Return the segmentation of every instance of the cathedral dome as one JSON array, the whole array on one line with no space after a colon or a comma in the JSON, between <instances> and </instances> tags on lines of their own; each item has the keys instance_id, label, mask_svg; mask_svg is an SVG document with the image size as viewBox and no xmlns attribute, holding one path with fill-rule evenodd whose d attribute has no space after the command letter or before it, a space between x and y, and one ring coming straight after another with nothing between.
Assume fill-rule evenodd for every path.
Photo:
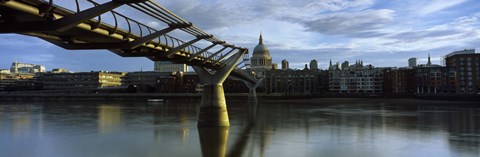
<instances>
[{"instance_id":1,"label":"cathedral dome","mask_svg":"<svg viewBox=\"0 0 480 157\"><path fill-rule=\"evenodd\" d=\"M259 43L254 49L253 53L253 57L263 58L267 59L271 59L271 58L268 48L263 43L263 39L261 34L260 33Z\"/></svg>"},{"instance_id":2,"label":"cathedral dome","mask_svg":"<svg viewBox=\"0 0 480 157\"><path fill-rule=\"evenodd\" d=\"M251 61L251 65L250 67L251 69L260 70L271 69L272 67L272 58L270 55L268 48L264 45L262 36L260 33L259 41L258 45L255 47L251 58L250 61Z\"/></svg>"}]
</instances>

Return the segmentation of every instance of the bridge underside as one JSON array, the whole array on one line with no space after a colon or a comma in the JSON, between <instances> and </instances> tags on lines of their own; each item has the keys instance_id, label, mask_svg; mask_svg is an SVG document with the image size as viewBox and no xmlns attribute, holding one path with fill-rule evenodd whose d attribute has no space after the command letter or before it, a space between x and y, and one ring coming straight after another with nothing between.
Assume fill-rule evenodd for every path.
<instances>
[{"instance_id":1,"label":"bridge underside","mask_svg":"<svg viewBox=\"0 0 480 157\"><path fill-rule=\"evenodd\" d=\"M193 66L204 84L204 93L202 99L202 106L198 126L229 126L225 99L222 84L229 75L245 82L251 87L256 88L257 80L252 76L241 70L241 63L248 64L248 49L235 46L206 33L189 22L184 20L150 0L114 0L101 4L95 2L91 0L84 0L95 5L82 11L77 0L77 11L72 11L54 4L52 0L47 1L29 0L0 0L0 33L14 33L37 37L63 48L73 50L104 49L123 57L146 57L153 61L169 61ZM114 9L123 5L127 5L140 11L166 24L166 28L156 29L114 11ZM175 30L181 30L191 35L195 38L187 42L167 34ZM103 14L111 14L114 18L114 24L103 22L101 18ZM210 46L202 48L193 45L201 40L210 42ZM118 19L124 19L129 25L123 26L118 24ZM217 46L221 47L219 51L213 52L208 51ZM139 32L134 32L133 26L138 28ZM243 56L243 61L239 63Z\"/></svg>"},{"instance_id":2,"label":"bridge underside","mask_svg":"<svg viewBox=\"0 0 480 157\"><path fill-rule=\"evenodd\" d=\"M139 46L128 46L128 43L140 38L139 36L120 29L105 23L99 23L95 20L89 20L74 27L61 31L53 29L38 28L38 24L51 22L53 26L53 21L45 18L39 14L34 14L24 11L29 10L33 12L41 12L33 7L22 10L13 9L8 7L1 7L0 11L2 26L0 26L0 33L15 33L27 35L40 38L65 49L74 50L99 49L106 49L122 57L146 57L153 61L170 61L178 63L185 63L191 65L200 65L208 67L214 67L219 65L212 60L204 63L206 57L200 56L191 60L189 58L192 54L187 51L179 51L173 55L167 55L169 50L174 48L160 43L156 43L152 41L147 41ZM65 15L73 15L73 12L57 10ZM19 4L19 7L25 7ZM42 4L41 2L35 2L37 3Z\"/></svg>"}]
</instances>

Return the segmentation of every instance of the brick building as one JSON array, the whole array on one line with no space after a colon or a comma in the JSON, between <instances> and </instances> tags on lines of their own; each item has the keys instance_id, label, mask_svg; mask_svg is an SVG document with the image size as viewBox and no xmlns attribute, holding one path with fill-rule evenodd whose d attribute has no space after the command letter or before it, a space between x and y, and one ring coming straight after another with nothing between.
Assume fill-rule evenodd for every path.
<instances>
[{"instance_id":1,"label":"brick building","mask_svg":"<svg viewBox=\"0 0 480 157\"><path fill-rule=\"evenodd\" d=\"M456 78L455 85L456 93L461 95L480 94L480 54L476 53L474 48L469 50L465 49L466 50L452 52L445 57L446 66L454 77Z\"/></svg>"}]
</instances>

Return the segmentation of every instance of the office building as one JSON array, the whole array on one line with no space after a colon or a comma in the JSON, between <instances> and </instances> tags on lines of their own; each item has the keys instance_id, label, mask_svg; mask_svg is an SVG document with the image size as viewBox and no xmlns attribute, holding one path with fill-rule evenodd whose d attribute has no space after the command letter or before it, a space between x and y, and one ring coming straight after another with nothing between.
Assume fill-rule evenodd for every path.
<instances>
[{"instance_id":1,"label":"office building","mask_svg":"<svg viewBox=\"0 0 480 157\"><path fill-rule=\"evenodd\" d=\"M62 68L55 68L57 69L52 69L52 71L50 72L55 73L69 73L71 72L66 69Z\"/></svg>"},{"instance_id":2,"label":"office building","mask_svg":"<svg viewBox=\"0 0 480 157\"><path fill-rule=\"evenodd\" d=\"M388 95L388 94L393 95L413 95L416 91L416 84L415 69L405 68L386 68L384 71L384 93Z\"/></svg>"},{"instance_id":3,"label":"office building","mask_svg":"<svg viewBox=\"0 0 480 157\"><path fill-rule=\"evenodd\" d=\"M25 88L23 89L18 86L19 81L26 82L28 82L28 80L34 80L35 74L29 73L8 73L4 72L6 73L0 73L0 91L9 91L28 90L32 88ZM39 84L35 85L38 86L38 85Z\"/></svg>"},{"instance_id":4,"label":"office building","mask_svg":"<svg viewBox=\"0 0 480 157\"><path fill-rule=\"evenodd\" d=\"M0 74L10 74L10 70L8 69L0 69Z\"/></svg>"},{"instance_id":5,"label":"office building","mask_svg":"<svg viewBox=\"0 0 480 157\"><path fill-rule=\"evenodd\" d=\"M155 62L154 63L154 71L157 72L177 72L181 71L184 72L188 72L188 66L185 64L173 64L172 62L168 61L157 61Z\"/></svg>"},{"instance_id":6,"label":"office building","mask_svg":"<svg viewBox=\"0 0 480 157\"><path fill-rule=\"evenodd\" d=\"M45 73L40 76L40 80L42 80L43 88L48 90L51 89L72 89L79 88L112 87L123 86L123 78L126 73L122 72L108 72L100 71L98 72L90 72L68 73Z\"/></svg>"},{"instance_id":7,"label":"office building","mask_svg":"<svg viewBox=\"0 0 480 157\"><path fill-rule=\"evenodd\" d=\"M288 70L289 68L289 62L288 61L284 59L283 61L282 59L282 70Z\"/></svg>"},{"instance_id":8,"label":"office building","mask_svg":"<svg viewBox=\"0 0 480 157\"><path fill-rule=\"evenodd\" d=\"M348 61L344 61L341 65L341 69L345 69L349 67L349 62Z\"/></svg>"},{"instance_id":9,"label":"office building","mask_svg":"<svg viewBox=\"0 0 480 157\"><path fill-rule=\"evenodd\" d=\"M136 87L136 92L142 93L147 92L156 92L157 90L155 89L158 83L159 83L157 79L157 78L161 77L166 76L176 75L177 72L163 72L147 71L144 71L140 72L130 72L125 75L124 79L125 85L129 86L133 86Z\"/></svg>"},{"instance_id":10,"label":"office building","mask_svg":"<svg viewBox=\"0 0 480 157\"><path fill-rule=\"evenodd\" d=\"M416 95L442 95L453 94L456 92L455 87L455 82L456 78L454 77L455 72L449 70L448 68L439 66L433 66L429 67L419 67L415 69L416 87Z\"/></svg>"},{"instance_id":11,"label":"office building","mask_svg":"<svg viewBox=\"0 0 480 157\"><path fill-rule=\"evenodd\" d=\"M285 70L272 70L266 71L264 86L262 86L256 91L261 92L267 94L271 94L294 95L305 95L322 94L328 90L328 72L326 71L308 69L306 65L305 68L301 70L291 70L293 69Z\"/></svg>"},{"instance_id":12,"label":"office building","mask_svg":"<svg viewBox=\"0 0 480 157\"><path fill-rule=\"evenodd\" d=\"M445 57L446 66L451 73L455 76L456 80L455 81L455 88L457 94L467 94L465 95L474 94L480 94L480 53L475 53L475 49L466 49L461 51L456 51L449 54Z\"/></svg>"},{"instance_id":13,"label":"office building","mask_svg":"<svg viewBox=\"0 0 480 157\"><path fill-rule=\"evenodd\" d=\"M314 58L312 61L311 59L310 66L310 70L318 70L318 63Z\"/></svg>"},{"instance_id":14,"label":"office building","mask_svg":"<svg viewBox=\"0 0 480 157\"><path fill-rule=\"evenodd\" d=\"M412 57L413 58L409 58L408 61L408 66L409 68L413 68L417 67L417 64L418 58Z\"/></svg>"},{"instance_id":15,"label":"office building","mask_svg":"<svg viewBox=\"0 0 480 157\"><path fill-rule=\"evenodd\" d=\"M329 92L336 94L363 94L373 96L379 95L383 93L383 73L384 69L379 68L375 68L371 65L364 66L362 61L357 61L356 63L345 68L330 70L329 73Z\"/></svg>"},{"instance_id":16,"label":"office building","mask_svg":"<svg viewBox=\"0 0 480 157\"><path fill-rule=\"evenodd\" d=\"M11 73L33 73L42 72L46 72L44 66L40 65L31 64L27 63L13 62L11 67L10 70Z\"/></svg>"}]
</instances>

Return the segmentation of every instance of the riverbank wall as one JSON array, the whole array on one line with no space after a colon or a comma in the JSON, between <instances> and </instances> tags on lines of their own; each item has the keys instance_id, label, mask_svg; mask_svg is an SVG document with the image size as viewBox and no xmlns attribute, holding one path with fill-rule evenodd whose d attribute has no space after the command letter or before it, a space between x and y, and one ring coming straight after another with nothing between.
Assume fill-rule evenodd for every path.
<instances>
[{"instance_id":1,"label":"riverbank wall","mask_svg":"<svg viewBox=\"0 0 480 157\"><path fill-rule=\"evenodd\" d=\"M57 101L99 101L146 101L150 99L176 100L181 101L197 101L201 99L203 93L0 93L0 101L34 100L50 101L48 100ZM374 99L378 98L385 99L390 99L407 98L411 99L434 100L461 101L476 101L480 102L480 96L462 95L412 95L390 96L359 96L337 95L294 95L272 94L267 94L259 93L257 96L259 100L273 101L278 100L314 99L319 98L367 98ZM231 101L242 101L248 99L248 93L225 93L226 98Z\"/></svg>"}]
</instances>

